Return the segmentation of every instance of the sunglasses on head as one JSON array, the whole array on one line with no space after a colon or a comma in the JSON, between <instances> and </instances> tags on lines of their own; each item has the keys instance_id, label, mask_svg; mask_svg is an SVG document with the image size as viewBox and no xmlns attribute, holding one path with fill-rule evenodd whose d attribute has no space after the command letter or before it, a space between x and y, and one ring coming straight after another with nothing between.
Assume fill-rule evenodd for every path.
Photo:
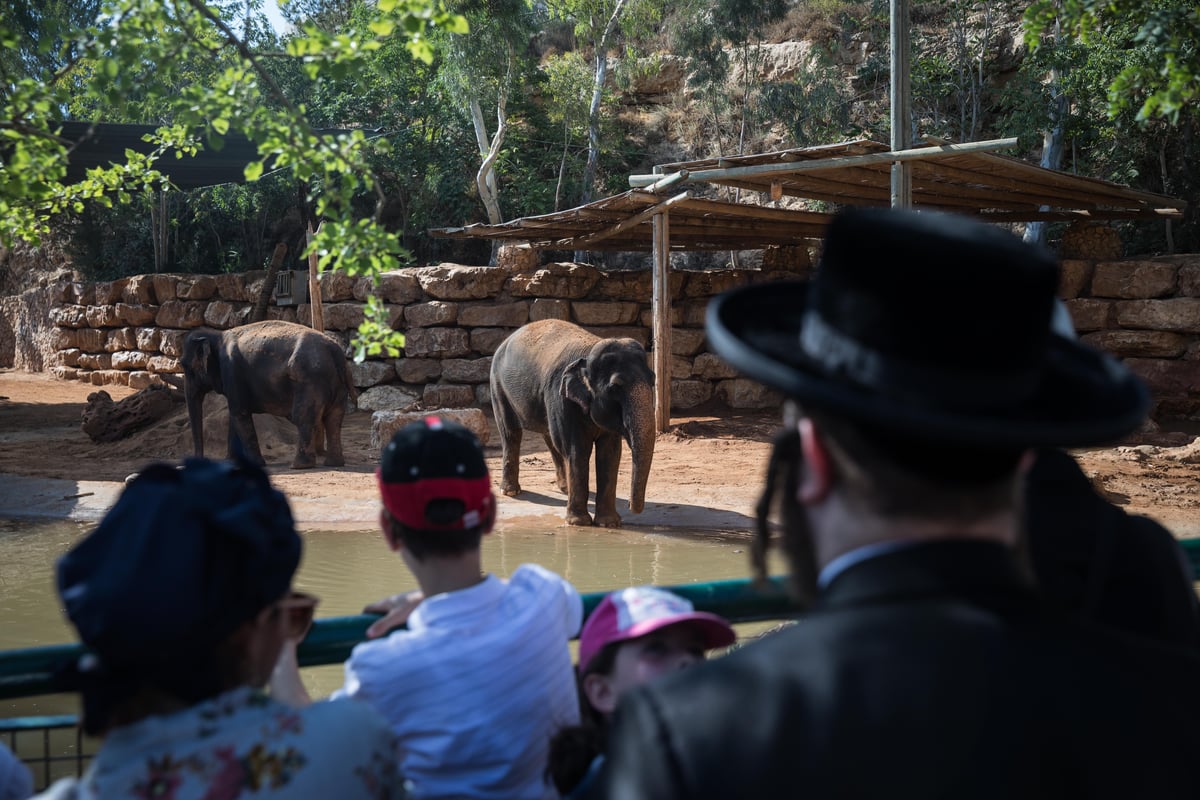
<instances>
[{"instance_id":1,"label":"sunglasses on head","mask_svg":"<svg viewBox=\"0 0 1200 800\"><path fill-rule=\"evenodd\" d=\"M315 595L293 590L278 604L287 617L287 637L299 642L304 639L311 627L319 600Z\"/></svg>"}]
</instances>

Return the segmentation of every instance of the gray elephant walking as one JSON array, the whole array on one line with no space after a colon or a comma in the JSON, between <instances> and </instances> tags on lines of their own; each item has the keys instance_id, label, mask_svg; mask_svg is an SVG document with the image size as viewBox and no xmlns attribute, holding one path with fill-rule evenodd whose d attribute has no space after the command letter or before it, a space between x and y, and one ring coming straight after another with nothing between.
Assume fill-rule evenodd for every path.
<instances>
[{"instance_id":1,"label":"gray elephant walking","mask_svg":"<svg viewBox=\"0 0 1200 800\"><path fill-rule=\"evenodd\" d=\"M185 395L196 456L204 456L203 399L212 390L227 397L229 412L229 446L232 451L235 437L240 438L247 454L261 464L263 459L252 417L254 413L268 413L288 418L298 429L297 452L291 467L299 469L315 467L317 454L324 451L326 466L342 466L345 462L341 440L341 431L348 400L356 396L347 361L339 344L323 334L298 323L270 320L223 331L202 328L194 330L185 337L181 360L185 381Z\"/></svg>"},{"instance_id":2,"label":"gray elephant walking","mask_svg":"<svg viewBox=\"0 0 1200 800\"><path fill-rule=\"evenodd\" d=\"M541 432L553 458L558 488L568 495L566 522L572 525L593 525L588 513L590 457L594 447L596 471L595 525L618 528L622 523L616 509L616 488L623 439L630 444L633 468L630 509L634 514L642 511L655 442L654 413L654 372L648 367L646 350L631 338L600 338L573 324L559 320L543 320L524 325L503 342L494 354L490 375L491 400L504 454L501 491L510 497L519 494L519 459L523 430Z\"/></svg>"}]
</instances>

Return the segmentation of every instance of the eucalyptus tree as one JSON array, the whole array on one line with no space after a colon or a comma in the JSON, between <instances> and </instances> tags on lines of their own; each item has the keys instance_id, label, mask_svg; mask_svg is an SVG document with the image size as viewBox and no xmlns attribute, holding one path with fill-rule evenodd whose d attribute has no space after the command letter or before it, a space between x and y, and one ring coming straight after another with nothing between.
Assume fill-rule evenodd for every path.
<instances>
[{"instance_id":1,"label":"eucalyptus tree","mask_svg":"<svg viewBox=\"0 0 1200 800\"><path fill-rule=\"evenodd\" d=\"M554 211L562 209L563 195L571 146L577 137L587 137L587 131L591 93L591 77L588 64L578 51L574 50L547 58L542 67L545 77L545 92L549 120L561 126L562 148L558 166L554 197Z\"/></svg>"},{"instance_id":2,"label":"eucalyptus tree","mask_svg":"<svg viewBox=\"0 0 1200 800\"><path fill-rule=\"evenodd\" d=\"M593 65L591 95L588 117L588 155L582 182L581 203L590 202L599 164L601 148L601 110L608 70L608 55L610 50L620 48L628 35L636 37L650 30L662 17L663 8L660 0L546 0L545 5L551 16L574 23L577 38L590 44Z\"/></svg>"},{"instance_id":3,"label":"eucalyptus tree","mask_svg":"<svg viewBox=\"0 0 1200 800\"><path fill-rule=\"evenodd\" d=\"M1065 33L1031 52L1007 87L1002 101L1007 110L1002 134L1019 136L1024 150L1035 151L1040 143L1044 160L1059 157L1060 163L1047 165L1177 197L1192 198L1200 191L1200 115L1181 110L1175 122L1163 117L1144 117L1140 113L1146 95L1130 97L1118 104L1112 103L1111 88L1119 75L1131 66L1157 63L1157 57L1150 43L1137 43L1138 22L1129 19L1123 24L1113 24L1085 42ZM1189 205L1181 223L1169 220L1118 223L1128 249L1133 253L1178 250L1193 252L1200 244L1200 213ZM1058 133L1057 153L1045 153L1051 129Z\"/></svg>"},{"instance_id":4,"label":"eucalyptus tree","mask_svg":"<svg viewBox=\"0 0 1200 800\"><path fill-rule=\"evenodd\" d=\"M1130 59L1108 85L1109 114L1115 116L1122 108L1133 107L1139 120L1163 117L1174 123L1188 115L1195 116L1200 106L1200 6L1193 0L1037 0L1025 12L1026 42L1033 48L1043 45L1045 32L1058 23L1062 31L1087 44L1094 43L1107 33L1131 25L1135 28L1130 43L1146 48L1154 57L1150 59Z\"/></svg>"},{"instance_id":5,"label":"eucalyptus tree","mask_svg":"<svg viewBox=\"0 0 1200 800\"><path fill-rule=\"evenodd\" d=\"M509 127L509 99L522 85L532 65L528 55L530 39L536 31L524 0L491 0L482 8L463 8L470 28L468 32L447 34L438 73L440 82L453 103L460 107L471 123L480 159L475 182L490 223L497 224L503 221L497 172L497 164ZM494 128L489 132L485 106L494 111ZM493 242L493 259L499 242Z\"/></svg>"},{"instance_id":6,"label":"eucalyptus tree","mask_svg":"<svg viewBox=\"0 0 1200 800\"><path fill-rule=\"evenodd\" d=\"M245 134L256 146L258 157L244 168L247 181L258 180L267 168L288 171L295 181L312 188L316 213L325 220L312 244L322 269L334 265L352 274L375 274L396 264L402 251L396 236L378 222L386 199L371 167L370 152L386 143L369 141L362 129L322 137L308 118L305 104L285 93L265 63L273 57L287 57L298 62L311 82L341 78L367 68L367 55L399 37L413 56L429 62L434 57L429 35L438 29L466 31L466 20L426 0L375 0L368 35L338 34L307 24L275 55L256 50L247 36L246 18L200 0L102 0L95 19L62 34L79 55L61 64L33 68L9 83L0 114L0 243L38 242L56 215L81 208L88 199L106 205L127 201L142 188L163 186L168 180L156 166L159 160L218 146L231 129ZM130 97L161 100L168 119L149 139L155 150L148 154L127 151L123 162L90 170L84 179L68 183L66 165L71 143L61 138L62 111L74 102L117 114L127 111ZM388 324L382 303L373 298L368 304L368 319L359 330L359 355L395 349L398 339ZM188 84L180 79L180 67L207 58L224 65L208 82ZM0 44L14 48L21 39L7 16L0 18ZM376 198L372 216L359 218L352 212L356 198L363 194Z\"/></svg>"}]
</instances>

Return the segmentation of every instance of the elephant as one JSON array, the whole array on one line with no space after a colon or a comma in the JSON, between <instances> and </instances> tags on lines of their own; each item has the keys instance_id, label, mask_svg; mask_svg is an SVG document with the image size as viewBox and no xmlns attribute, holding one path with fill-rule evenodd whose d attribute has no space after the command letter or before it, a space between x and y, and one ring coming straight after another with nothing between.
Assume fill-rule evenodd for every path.
<instances>
[{"instance_id":1,"label":"elephant","mask_svg":"<svg viewBox=\"0 0 1200 800\"><path fill-rule=\"evenodd\" d=\"M184 339L181 360L184 376L185 396L195 455L204 456L203 399L212 390L227 397L229 412L228 442L231 455L239 438L249 458L260 464L264 463L252 417L254 413L268 413L288 418L298 429L297 451L291 467L298 469L315 467L317 454L325 452L325 466L344 466L341 431L348 400L357 397L343 348L331 338L301 324L270 319L223 331L206 328L193 329Z\"/></svg>"},{"instance_id":2,"label":"elephant","mask_svg":"<svg viewBox=\"0 0 1200 800\"><path fill-rule=\"evenodd\" d=\"M594 524L612 528L622 526L616 507L616 486L623 438L630 445L633 469L629 508L635 514L643 511L646 486L655 447L654 394L655 375L647 363L647 353L641 344L631 338L601 338L568 321L548 319L525 324L503 341L494 354L490 372L490 394L496 423L501 440L503 469L501 491L508 496L517 496L521 491L518 478L520 450L523 429L542 433L554 462L558 488L568 496L566 519L568 525L593 525L588 512L590 455L595 448L596 492Z\"/></svg>"}]
</instances>

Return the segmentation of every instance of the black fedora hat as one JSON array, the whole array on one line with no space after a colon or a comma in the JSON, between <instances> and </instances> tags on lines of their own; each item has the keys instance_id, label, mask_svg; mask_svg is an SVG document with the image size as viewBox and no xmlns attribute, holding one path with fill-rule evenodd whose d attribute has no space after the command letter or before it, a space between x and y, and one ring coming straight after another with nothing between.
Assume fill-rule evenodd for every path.
<instances>
[{"instance_id":1,"label":"black fedora hat","mask_svg":"<svg viewBox=\"0 0 1200 800\"><path fill-rule=\"evenodd\" d=\"M815 409L823 409L885 433L943 443L992 447L1079 446L1108 443L1129 433L1143 423L1150 399L1144 383L1109 355L1051 332L1051 317L1059 276L1053 255L1001 229L957 214L885 209L854 209L838 214L829 226L821 260L812 281L759 284L724 293L709 306L705 330L715 352L747 375Z\"/></svg>"}]
</instances>

